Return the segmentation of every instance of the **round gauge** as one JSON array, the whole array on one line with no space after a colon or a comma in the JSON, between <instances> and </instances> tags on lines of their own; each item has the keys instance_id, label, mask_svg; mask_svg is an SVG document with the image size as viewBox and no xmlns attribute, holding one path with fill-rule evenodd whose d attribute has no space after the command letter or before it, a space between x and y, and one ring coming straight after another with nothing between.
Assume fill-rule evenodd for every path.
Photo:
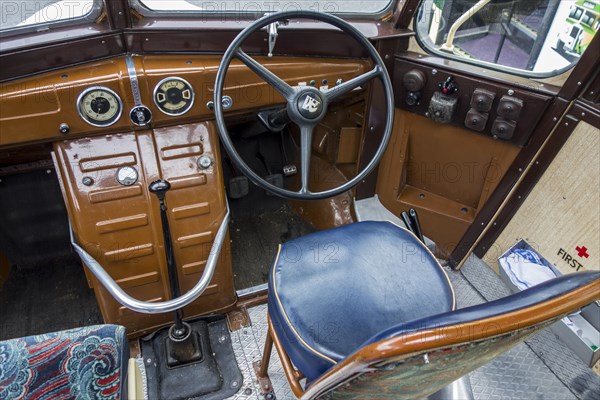
<instances>
[{"instance_id":1,"label":"round gauge","mask_svg":"<svg viewBox=\"0 0 600 400\"><path fill-rule=\"evenodd\" d=\"M109 126L115 123L120 117L123 109L122 102L118 95L113 91L105 87L92 87L83 91L80 95L77 102L77 106L79 114L85 121L94 126L102 127Z\"/></svg>"},{"instance_id":2,"label":"round gauge","mask_svg":"<svg viewBox=\"0 0 600 400\"><path fill-rule=\"evenodd\" d=\"M139 176L137 170L134 168L129 166L125 166L118 169L116 175L116 180L122 185L127 186L131 186L137 182Z\"/></svg>"},{"instance_id":3,"label":"round gauge","mask_svg":"<svg viewBox=\"0 0 600 400\"><path fill-rule=\"evenodd\" d=\"M158 83L154 91L154 101L157 107L165 114L173 116L177 116L185 114L192 106L194 102L194 92L192 87L188 82L181 78L175 77L170 77L164 79Z\"/></svg>"}]
</instances>

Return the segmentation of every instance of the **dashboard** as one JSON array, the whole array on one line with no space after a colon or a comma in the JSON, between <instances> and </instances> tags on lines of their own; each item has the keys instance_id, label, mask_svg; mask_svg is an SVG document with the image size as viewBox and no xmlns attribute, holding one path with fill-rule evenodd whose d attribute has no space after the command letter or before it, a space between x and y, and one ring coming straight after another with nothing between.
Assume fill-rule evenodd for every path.
<instances>
[{"instance_id":1,"label":"dashboard","mask_svg":"<svg viewBox=\"0 0 600 400\"><path fill-rule=\"evenodd\" d=\"M212 119L213 85L220 60L218 56L160 55L124 56L74 67L5 83L0 86L0 146L12 146L34 142L48 142L94 134L109 133L181 124ZM368 66L368 61L356 60L285 57L272 58L256 57L256 59L291 85L305 85L326 86L342 82L363 73ZM233 62L228 71L223 98L225 110L232 114L285 103L278 93L240 62Z\"/></svg>"}]
</instances>

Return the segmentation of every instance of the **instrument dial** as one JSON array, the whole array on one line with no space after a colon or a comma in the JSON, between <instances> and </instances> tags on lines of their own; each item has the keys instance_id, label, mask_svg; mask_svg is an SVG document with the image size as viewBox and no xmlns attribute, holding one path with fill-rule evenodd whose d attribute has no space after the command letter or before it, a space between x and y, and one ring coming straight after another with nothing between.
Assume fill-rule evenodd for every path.
<instances>
[{"instance_id":1,"label":"instrument dial","mask_svg":"<svg viewBox=\"0 0 600 400\"><path fill-rule=\"evenodd\" d=\"M175 77L169 77L159 82L154 91L154 101L157 107L165 114L173 116L177 116L185 114L193 105L195 95L192 87L188 82L181 78Z\"/></svg>"},{"instance_id":2,"label":"instrument dial","mask_svg":"<svg viewBox=\"0 0 600 400\"><path fill-rule=\"evenodd\" d=\"M115 123L120 117L123 109L122 102L118 95L113 91L105 87L91 87L82 92L78 99L77 106L79 114L82 118L91 125L101 127L109 126Z\"/></svg>"}]
</instances>

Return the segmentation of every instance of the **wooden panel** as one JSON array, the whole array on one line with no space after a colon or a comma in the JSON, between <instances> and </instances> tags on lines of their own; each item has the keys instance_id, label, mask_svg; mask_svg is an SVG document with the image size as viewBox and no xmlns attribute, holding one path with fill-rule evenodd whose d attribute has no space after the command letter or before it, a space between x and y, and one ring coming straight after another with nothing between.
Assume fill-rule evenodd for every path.
<instances>
[{"instance_id":1,"label":"wooden panel","mask_svg":"<svg viewBox=\"0 0 600 400\"><path fill-rule=\"evenodd\" d=\"M598 172L600 168L598 154L600 154L600 136L597 128L581 121L519 210L487 253L483 259L494 269L498 270L497 258L518 240L524 238L538 251L564 273L569 273L578 270L600 270L600 193Z\"/></svg>"},{"instance_id":2,"label":"wooden panel","mask_svg":"<svg viewBox=\"0 0 600 400\"><path fill-rule=\"evenodd\" d=\"M494 93L495 97L485 127L481 133L472 130L471 132L488 136L492 136L491 130L493 123L497 116L497 110L500 99L511 90L512 98L523 100L524 105L516 124L516 128L512 137L509 142L516 145L523 146L527 143L532 132L543 113L550 104L551 97L543 95L511 85L511 82L503 83L492 82L482 78L454 71L431 67L423 64L421 59L412 54L407 54L396 59L394 67L394 85L396 106L421 115L426 115L432 95L440 90L437 85L451 76L459 91L454 95L458 100L456 111L452 118L451 124L464 128L466 115L470 108L471 98L474 90L478 88ZM405 98L408 92L403 83L404 76L407 72L415 69L421 71L427 80L421 92L422 96L420 101L414 106L407 105Z\"/></svg>"}]
</instances>

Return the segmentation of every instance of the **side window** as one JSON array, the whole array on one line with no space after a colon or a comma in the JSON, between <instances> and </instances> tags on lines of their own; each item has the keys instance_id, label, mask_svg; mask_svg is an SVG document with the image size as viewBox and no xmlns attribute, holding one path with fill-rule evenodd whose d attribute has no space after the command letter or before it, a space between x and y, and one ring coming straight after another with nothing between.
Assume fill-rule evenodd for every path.
<instances>
[{"instance_id":1,"label":"side window","mask_svg":"<svg viewBox=\"0 0 600 400\"><path fill-rule=\"evenodd\" d=\"M418 40L426 50L442 56L531 77L548 77L557 75L574 66L589 44L600 27L600 0L579 0L575 1L541 0L423 0L415 19L415 29Z\"/></svg>"},{"instance_id":2,"label":"side window","mask_svg":"<svg viewBox=\"0 0 600 400\"><path fill-rule=\"evenodd\" d=\"M0 35L4 37L25 32L43 32L53 27L68 26L84 23L91 23L100 15L103 5L102 0L46 0L24 1L12 1L0 0Z\"/></svg>"}]
</instances>

